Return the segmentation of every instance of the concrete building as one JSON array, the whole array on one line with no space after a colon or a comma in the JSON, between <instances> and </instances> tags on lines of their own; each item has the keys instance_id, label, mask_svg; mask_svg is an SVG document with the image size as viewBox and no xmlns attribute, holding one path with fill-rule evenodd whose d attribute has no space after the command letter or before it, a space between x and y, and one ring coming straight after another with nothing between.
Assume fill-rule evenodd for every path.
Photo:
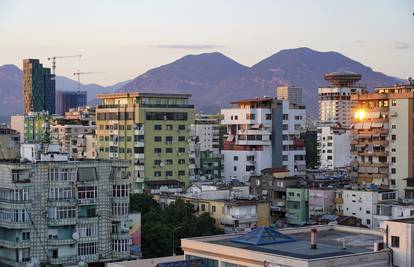
<instances>
[{"instance_id":1,"label":"concrete building","mask_svg":"<svg viewBox=\"0 0 414 267\"><path fill-rule=\"evenodd\" d=\"M0 245L0 260L1 266L27 266L29 262L43 264L49 266L76 265L81 262L88 263L96 263L130 258L130 239L129 228L131 224L129 217L129 194L127 170L129 163L121 161L68 161L67 155L59 153L56 145L44 146L45 150L35 162L14 163L10 162L0 162Z\"/></svg>"},{"instance_id":2,"label":"concrete building","mask_svg":"<svg viewBox=\"0 0 414 267\"><path fill-rule=\"evenodd\" d=\"M24 119L24 142L27 143L31 142L36 143L48 143L50 140L50 127L53 123L54 117L47 112L30 112L29 114L24 116L23 121Z\"/></svg>"},{"instance_id":3,"label":"concrete building","mask_svg":"<svg viewBox=\"0 0 414 267\"><path fill-rule=\"evenodd\" d=\"M20 134L20 142L23 143L24 143L24 116L20 115L14 115L12 116L11 117L11 126L10 128L16 131Z\"/></svg>"},{"instance_id":4,"label":"concrete building","mask_svg":"<svg viewBox=\"0 0 414 267\"><path fill-rule=\"evenodd\" d=\"M278 100L286 100L292 103L296 104L303 105L303 90L301 87L291 86L281 86L276 88L276 95Z\"/></svg>"},{"instance_id":5,"label":"concrete building","mask_svg":"<svg viewBox=\"0 0 414 267\"><path fill-rule=\"evenodd\" d=\"M84 107L72 108L68 111L64 113L64 118L67 120L73 120L80 121L82 125L96 125L96 107L85 106Z\"/></svg>"},{"instance_id":6,"label":"concrete building","mask_svg":"<svg viewBox=\"0 0 414 267\"><path fill-rule=\"evenodd\" d=\"M414 217L414 203L408 203L405 201L389 201L377 204L377 211L374 217L374 224L380 228L384 229L384 222L390 220L396 220L401 219L410 218Z\"/></svg>"},{"instance_id":7,"label":"concrete building","mask_svg":"<svg viewBox=\"0 0 414 267\"><path fill-rule=\"evenodd\" d=\"M300 177L290 177L287 169L283 168L270 168L262 170L261 176L250 176L250 194L255 195L259 199L263 199L267 200L271 202L270 210L272 222L274 222L278 219L284 217L286 212L286 189L289 187L294 187L299 185L301 180Z\"/></svg>"},{"instance_id":8,"label":"concrete building","mask_svg":"<svg viewBox=\"0 0 414 267\"><path fill-rule=\"evenodd\" d=\"M350 166L351 160L351 146L350 142L351 136L351 132L345 128L337 126L320 126L317 131L318 153L318 159L320 168L324 169L328 169L345 168Z\"/></svg>"},{"instance_id":9,"label":"concrete building","mask_svg":"<svg viewBox=\"0 0 414 267\"><path fill-rule=\"evenodd\" d=\"M325 75L325 80L329 81L331 85L327 87L321 87L318 89L319 103L320 122L337 124L338 123L343 127L347 128L351 126L354 115L354 110L358 102L350 98L352 96L366 91L366 87L358 83L361 78L360 74L349 72L333 72Z\"/></svg>"},{"instance_id":10,"label":"concrete building","mask_svg":"<svg viewBox=\"0 0 414 267\"><path fill-rule=\"evenodd\" d=\"M235 107L221 110L222 118L222 124L226 126L226 138L222 152L224 159L224 177L227 179L238 179L243 182L248 182L250 175L260 175L260 171L266 168L277 167L285 167L289 170L289 175L303 175L306 169L305 155L306 153L303 140L300 137L301 130L304 126L306 111L304 106L292 104L285 100L277 100L269 97L241 100L232 102Z\"/></svg>"},{"instance_id":11,"label":"concrete building","mask_svg":"<svg viewBox=\"0 0 414 267\"><path fill-rule=\"evenodd\" d=\"M354 119L354 125L352 131L353 140L351 141L353 162L352 176L356 177L359 184L375 184L382 187L398 190L401 198L414 199L414 176L413 170L414 166L413 157L413 127L414 85L398 85L391 87L376 88L375 92L356 95L352 96L352 100L357 102L358 111Z\"/></svg>"},{"instance_id":12,"label":"concrete building","mask_svg":"<svg viewBox=\"0 0 414 267\"><path fill-rule=\"evenodd\" d=\"M133 92L129 93L101 94L96 97L103 102L97 106L96 112L97 116L96 128L99 158L106 159L121 159L130 160L131 185L133 192L142 192L144 188L144 183L155 181L157 185L168 184L173 180L188 185L190 177L194 177L195 161L195 154L190 151L189 129L194 122L194 105L188 103L190 95L180 94L158 94Z\"/></svg>"},{"instance_id":13,"label":"concrete building","mask_svg":"<svg viewBox=\"0 0 414 267\"><path fill-rule=\"evenodd\" d=\"M289 187L286 191L286 218L288 224L298 225L302 225L306 224L309 220L309 207L308 203L309 199L309 193L307 188L303 187Z\"/></svg>"},{"instance_id":14,"label":"concrete building","mask_svg":"<svg viewBox=\"0 0 414 267\"><path fill-rule=\"evenodd\" d=\"M90 142L89 148L94 150L89 151L91 157L95 151L95 156L91 158L96 158L96 149L94 149L95 130L95 126L88 126L76 124L65 124L63 125L57 124L50 126L50 135L51 141L58 144L62 152L69 154L69 158L74 159L86 159L88 155L88 147L87 142Z\"/></svg>"},{"instance_id":15,"label":"concrete building","mask_svg":"<svg viewBox=\"0 0 414 267\"><path fill-rule=\"evenodd\" d=\"M327 214L334 214L336 206L335 203L335 189L321 188L309 188L309 203L308 201L309 209L309 219L316 219L321 216Z\"/></svg>"},{"instance_id":16,"label":"concrete building","mask_svg":"<svg viewBox=\"0 0 414 267\"><path fill-rule=\"evenodd\" d=\"M20 136L18 132L12 129L8 128L3 125L0 125L0 161L3 160L14 160L18 158L20 153Z\"/></svg>"},{"instance_id":17,"label":"concrete building","mask_svg":"<svg viewBox=\"0 0 414 267\"><path fill-rule=\"evenodd\" d=\"M374 221L374 217L377 213L377 205L382 202L394 201L398 200L398 191L386 190L371 191L365 190L342 190L342 207L343 215L348 216L353 216L361 219L361 223L366 226L370 228L379 228L379 221Z\"/></svg>"},{"instance_id":18,"label":"concrete building","mask_svg":"<svg viewBox=\"0 0 414 267\"><path fill-rule=\"evenodd\" d=\"M196 172L197 176L204 176L210 179L221 178L223 170L223 162L221 153L220 153L223 142L224 127L220 123L220 116L216 115L196 114L195 119L195 124L193 125L195 138Z\"/></svg>"},{"instance_id":19,"label":"concrete building","mask_svg":"<svg viewBox=\"0 0 414 267\"><path fill-rule=\"evenodd\" d=\"M38 112L45 111L51 114L55 114L55 75L51 73L49 68L45 68L40 63L38 59L23 59L23 87L24 109L24 114L27 115L31 112Z\"/></svg>"},{"instance_id":20,"label":"concrete building","mask_svg":"<svg viewBox=\"0 0 414 267\"><path fill-rule=\"evenodd\" d=\"M273 266L329 267L333 266L342 267L380 267L391 266L391 250L382 246L383 232L354 227L325 225L321 226L294 228L276 230L264 227L260 227L248 233L241 233L204 237L186 238L181 240L181 247L188 265L192 263L201 266L221 266L225 267L242 266L256 267ZM312 234L317 242L312 242ZM345 239L345 249L342 247ZM401 267L410 265L397 265Z\"/></svg>"},{"instance_id":21,"label":"concrete building","mask_svg":"<svg viewBox=\"0 0 414 267\"><path fill-rule=\"evenodd\" d=\"M393 253L392 265L402 267L410 267L414 266L414 257L413 253L414 249L414 238L413 240L414 232L414 218L405 218L407 219L402 219L386 221L384 223L384 229L387 229L386 234L384 238L385 247L389 247Z\"/></svg>"},{"instance_id":22,"label":"concrete building","mask_svg":"<svg viewBox=\"0 0 414 267\"><path fill-rule=\"evenodd\" d=\"M208 212L215 221L217 227L224 230L225 233L229 233L243 231L259 226L270 226L270 203L267 201L250 199L243 194L239 194L225 190L209 190L196 194L189 194L161 195L155 196L161 206L169 205L179 198L193 205L199 214Z\"/></svg>"},{"instance_id":23,"label":"concrete building","mask_svg":"<svg viewBox=\"0 0 414 267\"><path fill-rule=\"evenodd\" d=\"M86 106L87 102L87 92L85 91L56 91L56 113L61 115L65 115L65 111L66 112L73 108L82 107Z\"/></svg>"}]
</instances>

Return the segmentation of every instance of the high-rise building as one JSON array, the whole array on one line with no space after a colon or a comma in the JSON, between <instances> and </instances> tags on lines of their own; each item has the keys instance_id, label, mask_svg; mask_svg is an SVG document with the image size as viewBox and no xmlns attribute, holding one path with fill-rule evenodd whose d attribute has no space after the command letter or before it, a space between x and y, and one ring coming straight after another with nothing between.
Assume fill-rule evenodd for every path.
<instances>
[{"instance_id":1,"label":"high-rise building","mask_svg":"<svg viewBox=\"0 0 414 267\"><path fill-rule=\"evenodd\" d=\"M51 73L49 68L45 68L40 63L38 59L23 59L23 84L24 106L24 113L26 116L30 112L37 112L46 111L51 114L55 114L55 75Z\"/></svg>"},{"instance_id":2,"label":"high-rise building","mask_svg":"<svg viewBox=\"0 0 414 267\"><path fill-rule=\"evenodd\" d=\"M338 123L343 127L348 128L352 123L356 101L351 99L351 95L360 93L365 91L365 87L357 82L359 82L361 78L360 74L349 72L333 72L325 75L325 80L329 81L331 85L327 87L320 87L318 91L319 97L319 109L320 121L326 123Z\"/></svg>"},{"instance_id":3,"label":"high-rise building","mask_svg":"<svg viewBox=\"0 0 414 267\"><path fill-rule=\"evenodd\" d=\"M55 146L49 145L36 162L0 162L1 177L0 212L0 254L0 266L25 266L29 263L47 266L77 265L81 263L94 264L130 258L130 251L131 238L129 231L131 224L129 216L129 196L127 169L129 165L126 161L68 161L67 155L59 153Z\"/></svg>"},{"instance_id":4,"label":"high-rise building","mask_svg":"<svg viewBox=\"0 0 414 267\"><path fill-rule=\"evenodd\" d=\"M318 161L320 168L325 169L345 168L348 167L351 161L351 146L350 144L351 134L350 130L339 126L331 126L328 125L324 126L319 126L317 134L318 154Z\"/></svg>"},{"instance_id":5,"label":"high-rise building","mask_svg":"<svg viewBox=\"0 0 414 267\"><path fill-rule=\"evenodd\" d=\"M284 167L288 169L290 175L303 175L306 169L304 141L300 138L300 133L305 124L306 111L304 106L290 103L286 100L277 100L271 97L265 97L235 101L231 103L236 107L221 110L222 118L222 124L226 126L226 138L222 151L224 159L224 175L226 179L238 179L244 182L248 182L250 175L259 175L262 169L274 167Z\"/></svg>"},{"instance_id":6,"label":"high-rise building","mask_svg":"<svg viewBox=\"0 0 414 267\"><path fill-rule=\"evenodd\" d=\"M359 183L374 184L383 187L393 189L398 189L400 197L408 199L414 199L414 163L413 156L414 141L413 137L414 121L414 84L408 85L398 85L391 87L385 87L377 88L374 92L361 94L352 96L352 100L358 102L357 111L354 118L354 123L352 128L351 153L353 159L352 166L352 176L356 177Z\"/></svg>"},{"instance_id":7,"label":"high-rise building","mask_svg":"<svg viewBox=\"0 0 414 267\"><path fill-rule=\"evenodd\" d=\"M62 115L63 115L68 111L73 108L82 107L86 106L87 102L87 92L85 91L57 91L56 94L56 113Z\"/></svg>"},{"instance_id":8,"label":"high-rise building","mask_svg":"<svg viewBox=\"0 0 414 267\"><path fill-rule=\"evenodd\" d=\"M302 105L303 103L303 90L301 87L291 86L279 86L281 87L277 87L276 93L278 101L279 100L287 100L291 103L299 104Z\"/></svg>"},{"instance_id":9,"label":"high-rise building","mask_svg":"<svg viewBox=\"0 0 414 267\"><path fill-rule=\"evenodd\" d=\"M97 106L96 112L97 116L96 124L98 150L99 158L108 159L123 159L131 161L130 171L133 178L131 182L132 190L138 192L144 190L144 182L147 187L156 186L188 184L190 178L194 173L195 164L194 153L191 153L189 145L189 133L191 126L194 122L194 105L188 103L190 95L184 94L165 94L132 92L128 93L105 94L97 95L98 99L102 100L102 104Z\"/></svg>"},{"instance_id":10,"label":"high-rise building","mask_svg":"<svg viewBox=\"0 0 414 267\"><path fill-rule=\"evenodd\" d=\"M220 178L222 174L223 162L221 153L220 153L223 142L224 126L220 124L220 115L216 115L196 114L195 119L195 124L191 127L194 128L196 157L196 174L200 176L204 176L208 178Z\"/></svg>"}]
</instances>

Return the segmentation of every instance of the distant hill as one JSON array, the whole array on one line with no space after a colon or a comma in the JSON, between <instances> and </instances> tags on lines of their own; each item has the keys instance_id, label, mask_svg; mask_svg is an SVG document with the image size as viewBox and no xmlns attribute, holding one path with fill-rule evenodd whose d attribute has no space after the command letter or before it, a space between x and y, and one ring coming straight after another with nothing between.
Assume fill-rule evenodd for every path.
<instances>
[{"instance_id":1,"label":"distant hill","mask_svg":"<svg viewBox=\"0 0 414 267\"><path fill-rule=\"evenodd\" d=\"M2 107L0 110L0 116L7 116L15 114L22 114L23 110L23 100L22 77L22 71L16 65L4 65L0 67L0 96ZM130 81L124 81L111 86L106 87L95 84L80 84L80 90L86 90L88 93L88 101L95 99L97 93L113 92L119 89ZM77 81L61 76L56 77L56 90L73 91L77 91ZM0 121L4 121L4 119L0 119Z\"/></svg>"},{"instance_id":2,"label":"distant hill","mask_svg":"<svg viewBox=\"0 0 414 267\"><path fill-rule=\"evenodd\" d=\"M317 88L328 83L323 79L325 73L336 71L351 71L362 74L362 82L367 84L370 89L377 86L391 85L402 80L374 71L368 67L337 52L320 52L307 48L296 48L283 50L263 60L249 68L240 64L220 53L215 52L197 55L190 55L166 65L152 69L134 79L119 91L165 92L188 93L193 94L192 101L202 112L217 112L220 107L227 106L231 100L242 98L260 96L275 96L275 87L282 85L296 85L304 88L304 100L310 114L317 116L318 111L317 96Z\"/></svg>"},{"instance_id":3,"label":"distant hill","mask_svg":"<svg viewBox=\"0 0 414 267\"><path fill-rule=\"evenodd\" d=\"M317 88L328 84L323 78L326 73L337 71L350 71L362 74L362 83L366 83L369 88L391 85L402 81L400 79L377 72L368 67L337 52L321 52L306 48L284 49L250 67L245 66L218 52L195 55L188 55L173 62L150 70L132 80L105 87L95 84L81 85L81 90L88 90L88 100L90 104L97 104L95 94L116 91L133 91L165 93L188 93L192 94L191 100L196 106L198 110L207 113L217 113L221 107L228 106L230 101L236 99L259 96L275 96L275 88L280 85L296 85L304 88L304 100L310 115L318 115ZM22 112L22 71L14 65L5 65L0 67L0 100L3 106L0 110L0 116L8 115ZM57 90L76 90L78 82L65 77L57 77Z\"/></svg>"}]
</instances>

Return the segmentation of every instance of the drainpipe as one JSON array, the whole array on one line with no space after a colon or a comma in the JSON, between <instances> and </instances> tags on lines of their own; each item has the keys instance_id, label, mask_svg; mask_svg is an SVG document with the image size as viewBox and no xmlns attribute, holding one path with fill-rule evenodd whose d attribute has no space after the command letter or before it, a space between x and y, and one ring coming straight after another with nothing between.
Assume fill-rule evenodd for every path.
<instances>
[{"instance_id":1,"label":"drainpipe","mask_svg":"<svg viewBox=\"0 0 414 267\"><path fill-rule=\"evenodd\" d=\"M317 230L316 228L312 228L311 231L311 247L309 248L314 249L318 248L317 247L316 242L316 236Z\"/></svg>"}]
</instances>

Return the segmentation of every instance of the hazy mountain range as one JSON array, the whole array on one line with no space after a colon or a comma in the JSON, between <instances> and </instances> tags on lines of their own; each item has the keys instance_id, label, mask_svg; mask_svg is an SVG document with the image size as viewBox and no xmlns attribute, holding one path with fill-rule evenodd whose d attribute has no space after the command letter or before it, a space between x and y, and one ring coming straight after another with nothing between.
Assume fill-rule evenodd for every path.
<instances>
[{"instance_id":1,"label":"hazy mountain range","mask_svg":"<svg viewBox=\"0 0 414 267\"><path fill-rule=\"evenodd\" d=\"M392 85L401 81L400 79L386 75L336 52L320 52L307 48L299 48L283 50L259 62L251 67L245 66L217 52L194 55L188 55L173 62L150 70L132 80L105 87L95 84L81 85L81 90L88 90L88 100L93 100L96 93L120 91L129 91L179 93L192 93L191 101L196 105L197 109L206 113L217 112L219 108L227 105L231 100L259 96L275 96L275 88L280 85L296 85L304 88L304 100L310 114L317 115L318 106L317 101L317 88L328 83L322 78L325 73L336 71L350 71L362 74L362 83L366 83L368 87ZM0 67L0 97L2 105L0 115L8 115L22 112L22 71L13 65L5 65ZM76 90L77 82L65 77L57 77L57 90Z\"/></svg>"}]
</instances>

